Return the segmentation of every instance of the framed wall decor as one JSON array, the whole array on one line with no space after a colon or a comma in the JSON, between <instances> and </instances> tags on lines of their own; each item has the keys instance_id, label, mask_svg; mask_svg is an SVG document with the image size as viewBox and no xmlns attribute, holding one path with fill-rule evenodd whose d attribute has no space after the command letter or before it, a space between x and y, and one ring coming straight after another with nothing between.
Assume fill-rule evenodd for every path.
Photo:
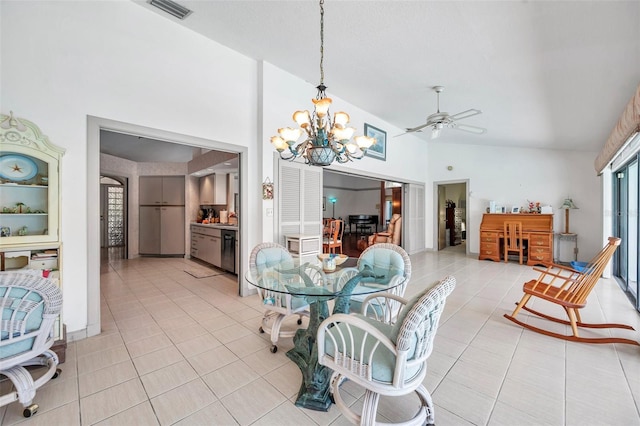
<instances>
[{"instance_id":1,"label":"framed wall decor","mask_svg":"<svg viewBox=\"0 0 640 426\"><path fill-rule=\"evenodd\" d=\"M263 183L262 188L263 200L273 200L274 196L274 185L269 178L268 176Z\"/></svg>"},{"instance_id":2,"label":"framed wall decor","mask_svg":"<svg viewBox=\"0 0 640 426\"><path fill-rule=\"evenodd\" d=\"M364 128L364 132L365 136L371 137L375 139L375 143L366 151L365 155L382 160L382 161L386 161L386 132L382 130L370 125L365 122Z\"/></svg>"}]
</instances>

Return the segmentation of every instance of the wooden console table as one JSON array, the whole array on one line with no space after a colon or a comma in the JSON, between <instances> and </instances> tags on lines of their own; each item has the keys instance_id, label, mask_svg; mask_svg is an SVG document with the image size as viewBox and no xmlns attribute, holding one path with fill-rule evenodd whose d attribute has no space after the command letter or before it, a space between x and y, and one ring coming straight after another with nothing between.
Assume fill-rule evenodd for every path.
<instances>
[{"instance_id":1,"label":"wooden console table","mask_svg":"<svg viewBox=\"0 0 640 426\"><path fill-rule=\"evenodd\" d=\"M549 263L553 262L554 237L553 226L553 214L483 214L483 218L480 227L480 249L479 260L487 259L497 261L503 260L502 245L502 240L504 237L504 221L517 221L522 222L523 228L523 239L527 241L527 265L531 265Z\"/></svg>"}]
</instances>

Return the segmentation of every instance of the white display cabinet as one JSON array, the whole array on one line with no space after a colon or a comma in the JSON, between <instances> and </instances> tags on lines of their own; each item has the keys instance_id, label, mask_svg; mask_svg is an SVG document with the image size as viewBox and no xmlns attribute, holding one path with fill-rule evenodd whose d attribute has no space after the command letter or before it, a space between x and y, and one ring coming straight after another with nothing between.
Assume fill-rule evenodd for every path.
<instances>
[{"instance_id":1,"label":"white display cabinet","mask_svg":"<svg viewBox=\"0 0 640 426\"><path fill-rule=\"evenodd\" d=\"M31 244L56 243L60 241L60 213L59 162L64 151L50 143L35 124L12 116L0 115L0 239L2 247L9 245L18 246Z\"/></svg>"},{"instance_id":2,"label":"white display cabinet","mask_svg":"<svg viewBox=\"0 0 640 426\"><path fill-rule=\"evenodd\" d=\"M62 288L60 214L60 163L64 150L52 144L34 123L24 119L11 115L0 114L0 269L5 270L25 268L43 270L43 275L53 278ZM62 322L58 320L54 331L57 341L54 345L54 349L63 361L66 344Z\"/></svg>"}]
</instances>

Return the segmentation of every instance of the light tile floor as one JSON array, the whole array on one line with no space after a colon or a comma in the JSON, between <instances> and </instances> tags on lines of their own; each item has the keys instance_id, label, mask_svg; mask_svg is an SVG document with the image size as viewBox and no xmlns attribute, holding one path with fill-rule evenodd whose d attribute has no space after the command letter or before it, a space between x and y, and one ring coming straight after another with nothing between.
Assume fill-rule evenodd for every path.
<instances>
[{"instance_id":1,"label":"light tile floor","mask_svg":"<svg viewBox=\"0 0 640 426\"><path fill-rule=\"evenodd\" d=\"M291 339L281 339L277 354L270 354L268 335L258 333L262 309L257 296L240 298L234 276L226 275L197 279L183 271L195 266L189 259L140 259L105 264L101 278L103 334L69 344L62 375L37 392L40 412L31 419L23 419L19 403L0 408L0 424L51 425L342 425L347 423L334 406L326 413L297 408L293 403L301 381L300 371L284 354L292 345ZM425 382L436 404L436 423L442 425L640 425L640 347L625 345L589 345L561 341L522 329L502 317L520 299L522 282L537 275L531 267L477 260L453 250L411 256L414 272L406 293L407 297L448 274L456 276L458 286L447 301ZM613 280L601 280L583 312L583 320L625 322L640 330L640 318ZM402 398L382 398L378 416L383 422L409 418L416 401L413 395ZM358 408L363 391L346 382L347 396ZM621 330L613 333L640 340L640 333ZM535 302L541 310L554 314L554 308ZM524 316L531 324L541 320Z\"/></svg>"}]
</instances>

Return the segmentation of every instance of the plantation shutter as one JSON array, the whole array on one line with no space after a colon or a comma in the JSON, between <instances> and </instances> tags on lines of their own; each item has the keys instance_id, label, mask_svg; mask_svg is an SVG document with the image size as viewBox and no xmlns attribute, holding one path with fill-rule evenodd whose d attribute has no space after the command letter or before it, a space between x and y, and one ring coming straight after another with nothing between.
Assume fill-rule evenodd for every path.
<instances>
[{"instance_id":1,"label":"plantation shutter","mask_svg":"<svg viewBox=\"0 0 640 426\"><path fill-rule=\"evenodd\" d=\"M407 225L403 227L403 241L405 241L404 248L409 254L416 253L425 250L425 189L424 185L410 184L404 184L404 213L405 217L402 222Z\"/></svg>"},{"instance_id":2,"label":"plantation shutter","mask_svg":"<svg viewBox=\"0 0 640 426\"><path fill-rule=\"evenodd\" d=\"M281 244L285 245L285 236L292 234L320 235L322 228L322 168L299 163L278 160L279 164L279 171L277 191L279 218L275 240ZM321 253L321 246L317 250Z\"/></svg>"}]
</instances>

